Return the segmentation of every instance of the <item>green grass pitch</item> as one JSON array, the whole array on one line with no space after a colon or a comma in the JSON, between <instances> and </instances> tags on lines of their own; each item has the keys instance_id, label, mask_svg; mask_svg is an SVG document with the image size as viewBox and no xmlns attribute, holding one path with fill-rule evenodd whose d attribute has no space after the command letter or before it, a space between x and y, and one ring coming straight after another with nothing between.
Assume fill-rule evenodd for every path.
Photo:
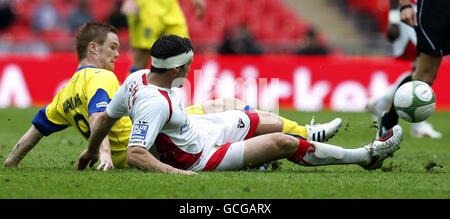
<instances>
[{"instance_id":1,"label":"green grass pitch","mask_svg":"<svg viewBox=\"0 0 450 219\"><path fill-rule=\"evenodd\" d=\"M450 165L450 112L435 112L429 120L435 128L443 133L444 137L438 140L428 139L417 139L410 136L410 123L400 121L404 131L404 138L400 150L395 153L394 157L385 160L383 168L375 171L367 171L356 165L348 165L313 167L305 167L296 165L284 160L272 164L267 173L254 170L215 172L202 172L194 176L188 176L146 172L130 169L118 169L106 172L93 170L77 171L75 169L79 154L85 149L87 143L72 127L43 139L24 159L18 169L3 168L3 164L13 146L32 124L30 122L38 108L10 109L0 109L0 160L2 165L0 169L0 198L32 198L123 198L178 199L261 199L370 198L439 198L446 199L450 198L450 178L448 173ZM339 132L328 142L348 148L356 148L371 142L376 134L369 113L306 112L282 111L279 113L302 124L309 123L314 114L316 122L322 123L337 117L343 118L343 124Z\"/></svg>"}]
</instances>

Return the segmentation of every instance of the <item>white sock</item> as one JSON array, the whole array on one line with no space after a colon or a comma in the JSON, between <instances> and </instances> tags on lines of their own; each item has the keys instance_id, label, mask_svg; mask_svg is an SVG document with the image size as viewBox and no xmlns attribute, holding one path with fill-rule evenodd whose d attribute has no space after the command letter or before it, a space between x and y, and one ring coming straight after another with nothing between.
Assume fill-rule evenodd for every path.
<instances>
[{"instance_id":1,"label":"white sock","mask_svg":"<svg viewBox=\"0 0 450 219\"><path fill-rule=\"evenodd\" d=\"M368 150L364 148L350 149L345 149L341 147L333 145L317 142L311 141L310 143L315 146L315 151L312 153L308 153L303 157L303 161L308 165L316 166L336 164L362 164L366 163L370 161Z\"/></svg>"}]
</instances>

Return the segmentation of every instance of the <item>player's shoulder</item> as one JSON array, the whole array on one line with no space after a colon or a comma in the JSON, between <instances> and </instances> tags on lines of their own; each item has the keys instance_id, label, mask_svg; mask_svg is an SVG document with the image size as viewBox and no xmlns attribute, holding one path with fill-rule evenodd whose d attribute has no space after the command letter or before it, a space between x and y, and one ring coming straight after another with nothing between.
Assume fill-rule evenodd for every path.
<instances>
[{"instance_id":1,"label":"player's shoulder","mask_svg":"<svg viewBox=\"0 0 450 219\"><path fill-rule=\"evenodd\" d=\"M156 89L150 86L149 86L142 88L137 94L137 102L136 100L137 109L141 111L168 111L170 108L168 102L168 100Z\"/></svg>"},{"instance_id":2,"label":"player's shoulder","mask_svg":"<svg viewBox=\"0 0 450 219\"><path fill-rule=\"evenodd\" d=\"M107 79L111 79L118 80L116 74L114 72L104 69L99 69L93 74L97 77L101 77Z\"/></svg>"},{"instance_id":3,"label":"player's shoulder","mask_svg":"<svg viewBox=\"0 0 450 219\"><path fill-rule=\"evenodd\" d=\"M81 77L85 77L85 80L88 81L93 81L99 83L105 83L118 82L118 79L115 73L111 71L105 69L97 68L87 68L85 71L81 72L79 71L78 73L84 75Z\"/></svg>"},{"instance_id":4,"label":"player's shoulder","mask_svg":"<svg viewBox=\"0 0 450 219\"><path fill-rule=\"evenodd\" d=\"M142 87L140 91L139 90L139 95L143 98L151 98L155 100L165 100L165 98L164 96L156 86L148 85L150 86L146 86Z\"/></svg>"},{"instance_id":5,"label":"player's shoulder","mask_svg":"<svg viewBox=\"0 0 450 219\"><path fill-rule=\"evenodd\" d=\"M129 83L133 83L133 81L143 80L142 79L143 75L148 73L151 70L147 69L142 69L137 71L136 71L127 76L126 80L125 78L124 84Z\"/></svg>"},{"instance_id":6,"label":"player's shoulder","mask_svg":"<svg viewBox=\"0 0 450 219\"><path fill-rule=\"evenodd\" d=\"M134 74L142 75L140 74L146 74L150 72L150 69L141 69L139 70L138 70L133 73L132 72L132 76Z\"/></svg>"}]
</instances>

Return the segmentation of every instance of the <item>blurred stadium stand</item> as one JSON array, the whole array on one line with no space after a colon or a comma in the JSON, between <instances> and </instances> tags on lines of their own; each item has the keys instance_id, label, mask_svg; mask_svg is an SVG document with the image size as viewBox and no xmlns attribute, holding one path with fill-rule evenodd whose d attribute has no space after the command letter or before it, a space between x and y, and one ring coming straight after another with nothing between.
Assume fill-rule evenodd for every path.
<instances>
[{"instance_id":1,"label":"blurred stadium stand","mask_svg":"<svg viewBox=\"0 0 450 219\"><path fill-rule=\"evenodd\" d=\"M320 42L331 47L335 53L358 54L387 54L386 43L382 35L387 26L387 14L389 10L389 1L385 0L205 0L207 5L205 16L203 20L197 20L190 0L178 0L186 16L192 41L196 48L197 52L208 53L214 53L227 32L232 28L238 25L245 25L254 38L264 49L266 53L293 53L298 47L310 26L316 26L320 31ZM13 24L9 27L0 31L0 44L21 45L39 43L47 46L49 51L58 52L73 51L74 46L73 39L74 33L62 28L57 28L36 33L31 27L32 14L41 0L12 0L16 15ZM114 2L123 0L89 0L90 11L96 21L107 21L109 16L114 9ZM52 3L59 13L62 21L68 18L71 11L76 8L79 0L53 0ZM127 28L120 28L121 51L128 51L129 47ZM348 25L357 30L341 34L339 30L349 29ZM377 51L373 48L382 48Z\"/></svg>"}]
</instances>

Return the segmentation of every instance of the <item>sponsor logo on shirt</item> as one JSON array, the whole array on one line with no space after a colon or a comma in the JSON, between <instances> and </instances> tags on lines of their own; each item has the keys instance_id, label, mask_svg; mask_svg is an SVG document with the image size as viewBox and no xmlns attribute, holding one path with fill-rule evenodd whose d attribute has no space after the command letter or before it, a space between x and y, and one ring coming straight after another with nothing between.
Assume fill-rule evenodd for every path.
<instances>
[{"instance_id":1,"label":"sponsor logo on shirt","mask_svg":"<svg viewBox=\"0 0 450 219\"><path fill-rule=\"evenodd\" d=\"M138 124L140 123L133 125L132 133L130 139L130 143L137 140L145 140L145 138L147 134L149 126L150 125L144 124Z\"/></svg>"}]
</instances>

